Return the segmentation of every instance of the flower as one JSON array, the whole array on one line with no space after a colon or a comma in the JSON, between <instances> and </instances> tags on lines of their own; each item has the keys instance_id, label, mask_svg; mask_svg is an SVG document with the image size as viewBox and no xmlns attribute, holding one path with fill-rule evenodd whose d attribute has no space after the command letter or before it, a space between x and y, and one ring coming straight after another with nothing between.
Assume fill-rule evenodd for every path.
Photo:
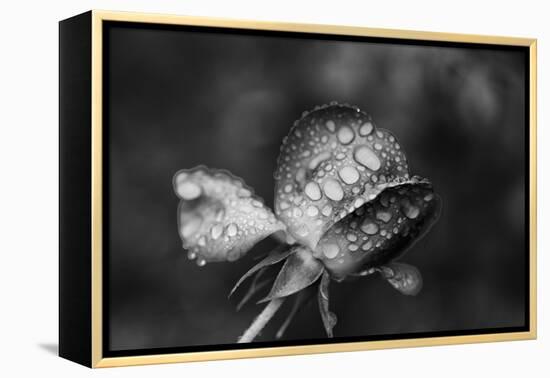
<instances>
[{"instance_id":1,"label":"flower","mask_svg":"<svg viewBox=\"0 0 550 378\"><path fill-rule=\"evenodd\" d=\"M441 201L428 179L410 175L406 156L396 139L389 131L378 128L368 114L353 106L332 103L304 113L283 140L275 174L275 193L274 214L242 180L226 171L201 166L177 172L173 181L175 191L180 200L178 211L178 230L189 257L201 266L208 262L238 260L255 244L270 235L283 243L249 270L237 283L231 293L248 278L255 276L244 302L261 289L259 278L268 267L284 262L266 297L259 302L270 302L241 338L240 342L252 341L287 297L294 296L297 302L278 335L282 333L304 297L304 293L316 283L319 308L327 336L332 337L337 318L329 310L329 284L331 280L340 281L350 277L378 273L404 295L415 295L421 290L422 280L419 271L412 266L395 261L430 229L439 216Z\"/></svg>"}]
</instances>

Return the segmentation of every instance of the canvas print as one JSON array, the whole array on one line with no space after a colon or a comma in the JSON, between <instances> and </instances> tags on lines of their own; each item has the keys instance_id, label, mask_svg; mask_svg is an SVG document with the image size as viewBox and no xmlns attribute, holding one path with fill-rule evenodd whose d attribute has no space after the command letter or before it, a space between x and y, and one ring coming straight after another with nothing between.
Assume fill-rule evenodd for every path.
<instances>
[{"instance_id":1,"label":"canvas print","mask_svg":"<svg viewBox=\"0 0 550 378\"><path fill-rule=\"evenodd\" d=\"M105 200L104 354L108 356L325 343L520 331L528 329L528 151L527 98L528 60L524 49L502 46L405 41L370 38L180 26L165 26L110 22L104 27L104 121L106 189Z\"/></svg>"}]
</instances>

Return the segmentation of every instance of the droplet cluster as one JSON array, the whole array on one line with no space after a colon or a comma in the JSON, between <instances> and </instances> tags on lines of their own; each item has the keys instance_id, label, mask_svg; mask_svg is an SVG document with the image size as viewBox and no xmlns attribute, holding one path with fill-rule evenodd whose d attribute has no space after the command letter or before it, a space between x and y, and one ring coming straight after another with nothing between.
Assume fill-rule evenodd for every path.
<instances>
[{"instance_id":1,"label":"droplet cluster","mask_svg":"<svg viewBox=\"0 0 550 378\"><path fill-rule=\"evenodd\" d=\"M394 136L386 130L378 129L369 115L352 106L333 103L315 108L312 112L306 112L295 124L283 141L275 175L276 182L275 195L275 213L287 226L290 233L300 242L313 248L326 230L354 210L373 198L390 183L399 183L407 180L409 176L406 158Z\"/></svg>"},{"instance_id":2,"label":"droplet cluster","mask_svg":"<svg viewBox=\"0 0 550 378\"><path fill-rule=\"evenodd\" d=\"M373 200L367 203L340 221L325 233L314 252L315 256L323 260L328 270L335 276L346 276L351 270L384 264L400 254L434 223L438 215L440 206L439 198L433 193L433 189L429 181L415 176L407 182L386 189Z\"/></svg>"},{"instance_id":3,"label":"droplet cluster","mask_svg":"<svg viewBox=\"0 0 550 378\"><path fill-rule=\"evenodd\" d=\"M181 170L174 177L174 190L181 200L178 209L178 227L184 248L188 250L188 258L196 259L197 265L202 266L211 261L233 261L239 258L258 241L278 230L285 229L283 225L242 180L225 171L209 169L205 167L198 167L191 170Z\"/></svg>"}]
</instances>

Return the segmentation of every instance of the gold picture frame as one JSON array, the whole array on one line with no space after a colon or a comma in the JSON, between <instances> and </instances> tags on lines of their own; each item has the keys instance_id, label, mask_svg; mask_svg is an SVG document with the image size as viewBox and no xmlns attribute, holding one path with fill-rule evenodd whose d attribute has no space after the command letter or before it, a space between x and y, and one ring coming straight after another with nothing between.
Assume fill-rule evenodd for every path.
<instances>
[{"instance_id":1,"label":"gold picture frame","mask_svg":"<svg viewBox=\"0 0 550 378\"><path fill-rule=\"evenodd\" d=\"M154 14L134 13L93 10L85 15L91 27L89 31L90 43L91 70L90 87L91 145L90 210L91 220L89 233L90 247L90 259L83 262L89 264L90 294L89 298L90 320L89 328L85 332L90 331L89 350L75 354L68 350L69 341L81 334L73 330L64 328L60 343L60 355L95 368L136 365L291 355L409 347L536 339L537 334L536 259L536 209L537 194L536 141L536 95L536 65L537 39L445 33L371 28L346 26L268 22ZM529 182L529 238L529 331L469 335L339 343L198 352L111 357L104 357L102 347L103 275L102 236L103 224L103 130L102 126L103 110L102 66L103 62L103 23L107 21L224 28L234 28L266 31L289 32L397 39L517 46L526 47L529 51L529 145L530 149ZM62 302L60 322L65 323L80 310L70 309L76 305ZM60 287L63 292L67 279L61 280ZM62 46L73 42L65 42L61 36ZM61 260L67 256L61 251ZM90 358L82 358L84 353ZM64 106L63 99L60 106Z\"/></svg>"}]
</instances>

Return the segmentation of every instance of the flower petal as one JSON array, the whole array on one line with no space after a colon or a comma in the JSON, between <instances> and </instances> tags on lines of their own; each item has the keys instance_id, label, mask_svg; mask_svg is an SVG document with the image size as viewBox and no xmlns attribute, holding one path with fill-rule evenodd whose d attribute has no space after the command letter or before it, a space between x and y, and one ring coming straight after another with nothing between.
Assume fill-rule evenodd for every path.
<instances>
[{"instance_id":1,"label":"flower petal","mask_svg":"<svg viewBox=\"0 0 550 378\"><path fill-rule=\"evenodd\" d=\"M335 279L341 279L349 274L356 273L371 267L377 267L385 264L401 255L423 236L436 221L440 210L440 198L434 194L432 185L429 181L415 176L405 183L389 186L374 199L343 219L326 232L314 252L315 256L323 261L324 265L331 273Z\"/></svg>"},{"instance_id":2,"label":"flower petal","mask_svg":"<svg viewBox=\"0 0 550 378\"><path fill-rule=\"evenodd\" d=\"M312 256L311 251L305 247L299 246L292 247L296 251L289 255L279 273L267 297L258 302L261 303L277 298L285 297L295 293L305 288L315 282L324 271L322 263Z\"/></svg>"},{"instance_id":3,"label":"flower petal","mask_svg":"<svg viewBox=\"0 0 550 378\"><path fill-rule=\"evenodd\" d=\"M335 223L377 194L380 186L384 187L389 182L406 181L409 177L406 158L395 138L390 132L377 128L368 114L348 105L330 104L305 113L295 124L288 135L283 141L275 175L276 182L275 193L275 211L278 216L287 226L289 233L302 244L314 249L322 235Z\"/></svg>"},{"instance_id":4,"label":"flower petal","mask_svg":"<svg viewBox=\"0 0 550 378\"><path fill-rule=\"evenodd\" d=\"M382 267L380 271L384 278L397 290L406 295L417 295L420 291L422 287L422 277L419 271L416 267L407 264L399 263L391 263Z\"/></svg>"},{"instance_id":5,"label":"flower petal","mask_svg":"<svg viewBox=\"0 0 550 378\"><path fill-rule=\"evenodd\" d=\"M328 337L333 338L333 329L337 322L337 316L329 310L329 293L328 289L330 281L330 277L329 273L325 271L322 277L319 285L318 298L319 308L323 324Z\"/></svg>"},{"instance_id":6,"label":"flower petal","mask_svg":"<svg viewBox=\"0 0 550 378\"><path fill-rule=\"evenodd\" d=\"M180 170L174 177L173 183L175 192L181 200L178 209L178 230L183 242L183 247L189 250L189 258L197 258L197 264L202 265L211 261L234 261L241 257L256 243L274 232L284 229L284 225L276 219L272 211L263 204L260 198L253 195L253 191L245 185L243 181L226 171L209 169L202 166L187 170Z\"/></svg>"}]
</instances>

